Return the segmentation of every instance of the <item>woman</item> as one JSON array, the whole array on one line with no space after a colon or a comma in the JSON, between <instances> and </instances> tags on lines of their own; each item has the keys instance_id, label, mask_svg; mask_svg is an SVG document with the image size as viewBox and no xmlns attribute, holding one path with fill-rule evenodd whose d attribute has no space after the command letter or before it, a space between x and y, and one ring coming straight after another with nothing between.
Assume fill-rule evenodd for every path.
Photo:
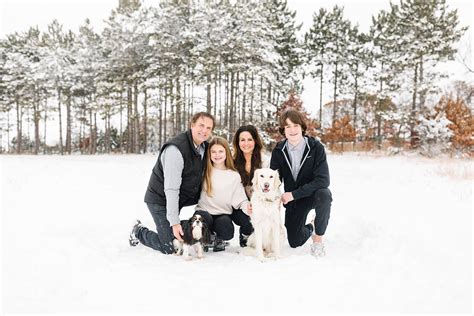
<instances>
[{"instance_id":1,"label":"woman","mask_svg":"<svg viewBox=\"0 0 474 316\"><path fill-rule=\"evenodd\" d=\"M236 132L233 139L234 157L234 161L235 167L239 173L241 178L241 181L245 189L247 196L250 200L252 184L251 182L255 170L263 167L262 152L263 144L256 128L252 125L246 125L240 127Z\"/></svg>"},{"instance_id":2,"label":"woman","mask_svg":"<svg viewBox=\"0 0 474 316\"><path fill-rule=\"evenodd\" d=\"M197 205L195 214L201 215L211 231L215 233L214 251L221 251L225 250L225 241L233 238L234 234L234 223L240 226L240 232L249 235L253 230L249 216L245 214L249 202L242 185L240 176L234 166L228 142L224 139L220 137L215 137L210 142L208 148L206 169L203 179L203 188Z\"/></svg>"}]
</instances>

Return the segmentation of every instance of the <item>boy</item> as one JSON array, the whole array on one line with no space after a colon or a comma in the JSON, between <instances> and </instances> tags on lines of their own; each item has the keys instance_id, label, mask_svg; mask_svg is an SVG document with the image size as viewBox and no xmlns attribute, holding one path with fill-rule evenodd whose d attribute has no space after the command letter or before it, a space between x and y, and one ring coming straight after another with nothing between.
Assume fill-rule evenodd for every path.
<instances>
[{"instance_id":1,"label":"boy","mask_svg":"<svg viewBox=\"0 0 474 316\"><path fill-rule=\"evenodd\" d=\"M285 225L290 246L294 248L303 245L311 236L313 241L310 253L317 258L325 255L323 239L329 220L332 196L328 187L330 183L329 172L324 148L322 144L312 137L305 136L307 126L302 114L294 109L288 109L281 115L279 132L286 138L277 144L271 155L270 169L278 170L284 184L285 191L281 199L286 209L285 216ZM307 215L311 209L315 209L316 217L310 223L306 224Z\"/></svg>"}]
</instances>

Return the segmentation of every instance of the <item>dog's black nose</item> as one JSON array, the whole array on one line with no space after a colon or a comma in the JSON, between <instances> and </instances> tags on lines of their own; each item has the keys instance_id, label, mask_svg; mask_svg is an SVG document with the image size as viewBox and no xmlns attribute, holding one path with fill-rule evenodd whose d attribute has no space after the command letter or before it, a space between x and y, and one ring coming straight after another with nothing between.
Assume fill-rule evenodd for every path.
<instances>
[{"instance_id":1,"label":"dog's black nose","mask_svg":"<svg viewBox=\"0 0 474 316\"><path fill-rule=\"evenodd\" d=\"M269 187L269 183L264 183L264 188L268 188Z\"/></svg>"}]
</instances>

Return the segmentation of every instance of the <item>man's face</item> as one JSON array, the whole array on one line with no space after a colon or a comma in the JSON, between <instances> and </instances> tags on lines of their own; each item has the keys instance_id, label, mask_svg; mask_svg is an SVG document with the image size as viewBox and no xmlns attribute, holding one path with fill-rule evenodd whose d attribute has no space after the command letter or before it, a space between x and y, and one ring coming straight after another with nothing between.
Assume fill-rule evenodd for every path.
<instances>
[{"instance_id":1,"label":"man's face","mask_svg":"<svg viewBox=\"0 0 474 316\"><path fill-rule=\"evenodd\" d=\"M294 123L289 119L286 119L286 124L284 128L285 136L288 140L290 143L295 145L299 143L303 137L301 125Z\"/></svg>"},{"instance_id":2,"label":"man's face","mask_svg":"<svg viewBox=\"0 0 474 316\"><path fill-rule=\"evenodd\" d=\"M196 122L191 124L191 131L193 140L196 145L199 145L205 141L208 140L211 135L212 135L213 123L212 119L211 119L207 117L199 117Z\"/></svg>"}]
</instances>

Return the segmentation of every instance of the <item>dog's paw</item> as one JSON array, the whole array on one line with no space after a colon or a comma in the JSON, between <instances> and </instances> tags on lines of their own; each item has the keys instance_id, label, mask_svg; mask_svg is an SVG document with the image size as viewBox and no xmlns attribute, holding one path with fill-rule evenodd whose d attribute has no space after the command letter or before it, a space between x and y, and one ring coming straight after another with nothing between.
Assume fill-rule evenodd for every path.
<instances>
[{"instance_id":1,"label":"dog's paw","mask_svg":"<svg viewBox=\"0 0 474 316\"><path fill-rule=\"evenodd\" d=\"M271 252L273 253L269 253L267 257L270 259L277 260L277 259L281 259L282 257L280 253L279 253Z\"/></svg>"}]
</instances>

